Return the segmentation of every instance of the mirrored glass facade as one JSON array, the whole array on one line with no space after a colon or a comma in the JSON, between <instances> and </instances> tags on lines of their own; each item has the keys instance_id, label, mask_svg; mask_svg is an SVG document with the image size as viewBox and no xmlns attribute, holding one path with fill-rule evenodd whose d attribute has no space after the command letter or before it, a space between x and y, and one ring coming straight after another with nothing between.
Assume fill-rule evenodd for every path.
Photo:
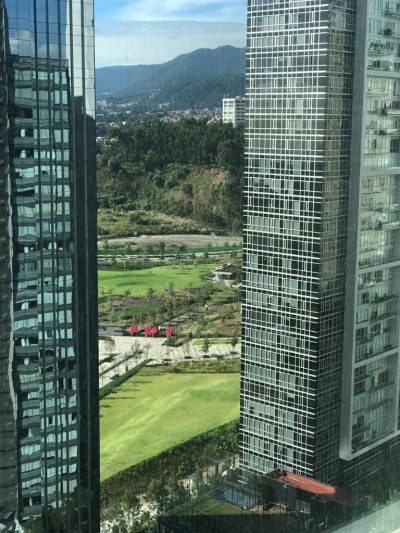
<instances>
[{"instance_id":1,"label":"mirrored glass facade","mask_svg":"<svg viewBox=\"0 0 400 533\"><path fill-rule=\"evenodd\" d=\"M355 62L365 68L359 77L356 72L352 153L351 171L357 172L358 181L352 180L350 190L349 228L358 228L353 232L349 231L348 262L348 276L346 298L345 334L342 411L341 457L346 460L357 458L364 463L369 456L383 463L398 452L399 440L399 325L400 261L400 120L400 6L398 2L369 0L358 13L358 26L360 30L356 43ZM389 457L385 456L385 449L391 450Z\"/></svg>"},{"instance_id":2,"label":"mirrored glass facade","mask_svg":"<svg viewBox=\"0 0 400 533\"><path fill-rule=\"evenodd\" d=\"M396 59L400 54L399 13L396 2L373 0L248 0L246 168L244 247L244 284L241 397L241 462L249 472L263 472L283 468L333 484L347 483L378 471L398 448L398 358L399 334L398 307L400 251L396 228L400 227L399 159L396 114L400 73Z\"/></svg>"},{"instance_id":3,"label":"mirrored glass facade","mask_svg":"<svg viewBox=\"0 0 400 533\"><path fill-rule=\"evenodd\" d=\"M99 470L96 237L94 46L93 0L0 0L0 342L0 525L13 515L23 521L32 516L40 516L44 507L60 508L65 498L73 494L80 512L72 511L65 519L71 531L97 531Z\"/></svg>"}]
</instances>

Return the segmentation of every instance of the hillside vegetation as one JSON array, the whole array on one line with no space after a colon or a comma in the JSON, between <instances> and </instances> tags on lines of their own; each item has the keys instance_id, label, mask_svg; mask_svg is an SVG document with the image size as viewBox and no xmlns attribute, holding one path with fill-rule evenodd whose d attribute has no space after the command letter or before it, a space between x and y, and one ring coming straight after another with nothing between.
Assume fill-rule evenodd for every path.
<instances>
[{"instance_id":1,"label":"hillside vegetation","mask_svg":"<svg viewBox=\"0 0 400 533\"><path fill-rule=\"evenodd\" d=\"M131 131L114 131L113 137L98 158L98 202L102 211L123 210L133 225L147 220L143 214L150 211L193 220L197 223L238 233L242 226L242 203L244 138L243 129L220 123L208 125L205 121L188 120L172 123L155 120L143 124ZM99 235L107 238L107 229L99 226Z\"/></svg>"},{"instance_id":2,"label":"hillside vegetation","mask_svg":"<svg viewBox=\"0 0 400 533\"><path fill-rule=\"evenodd\" d=\"M112 93L120 91L132 85L137 82L142 80L159 69L162 66L157 64L155 65L127 65L104 67L96 69L96 87L97 95L101 96L105 93Z\"/></svg>"},{"instance_id":3,"label":"hillside vegetation","mask_svg":"<svg viewBox=\"0 0 400 533\"><path fill-rule=\"evenodd\" d=\"M236 96L245 94L245 73L241 74L228 74L200 81L182 81L170 86L152 92L148 92L135 96L134 100L137 105L138 109L154 111L158 109L160 105L165 109L177 110L175 109L212 109L222 106L222 100L225 95Z\"/></svg>"},{"instance_id":4,"label":"hillside vegetation","mask_svg":"<svg viewBox=\"0 0 400 533\"><path fill-rule=\"evenodd\" d=\"M114 92L106 97L110 102L119 103L128 102L136 104L141 111L157 110L160 103L167 108L176 110L190 108L207 108L221 107L222 98L226 95L233 96L244 95L245 89L245 71L246 57L244 48L237 48L230 46L224 46L214 49L199 49L187 54L181 55L171 61L157 65L137 65L108 67L96 70L97 94Z\"/></svg>"}]
</instances>

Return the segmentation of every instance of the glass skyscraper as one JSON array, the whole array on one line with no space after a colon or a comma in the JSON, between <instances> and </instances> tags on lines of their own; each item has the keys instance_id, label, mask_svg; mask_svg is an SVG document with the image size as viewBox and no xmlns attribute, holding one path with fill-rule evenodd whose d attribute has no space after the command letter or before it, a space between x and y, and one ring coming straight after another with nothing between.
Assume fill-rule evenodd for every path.
<instances>
[{"instance_id":1,"label":"glass skyscraper","mask_svg":"<svg viewBox=\"0 0 400 533\"><path fill-rule=\"evenodd\" d=\"M250 472L265 472L279 467L331 483L351 483L380 470L399 454L399 416L400 158L400 6L395 0L248 0L246 169L244 249L244 285L241 402L241 463Z\"/></svg>"},{"instance_id":2,"label":"glass skyscraper","mask_svg":"<svg viewBox=\"0 0 400 533\"><path fill-rule=\"evenodd\" d=\"M63 508L62 521L66 531L97 531L99 526L99 472L96 225L94 53L93 0L0 0L0 386L0 524L12 530L14 521L40 516L44 507ZM45 532L51 529L47 517L42 525ZM73 498L74 505L65 505L66 498Z\"/></svg>"}]
</instances>

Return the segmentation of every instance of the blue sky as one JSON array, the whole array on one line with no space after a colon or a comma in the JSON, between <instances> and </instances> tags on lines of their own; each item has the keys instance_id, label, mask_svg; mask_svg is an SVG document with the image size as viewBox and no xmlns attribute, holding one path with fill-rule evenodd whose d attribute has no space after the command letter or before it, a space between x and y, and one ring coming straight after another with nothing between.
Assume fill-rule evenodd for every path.
<instances>
[{"instance_id":1,"label":"blue sky","mask_svg":"<svg viewBox=\"0 0 400 533\"><path fill-rule=\"evenodd\" d=\"M189 52L202 47L215 48L222 45L245 46L246 18L247 0L96 0L96 53L97 67L122 64L149 64L165 62L180 54Z\"/></svg>"}]
</instances>

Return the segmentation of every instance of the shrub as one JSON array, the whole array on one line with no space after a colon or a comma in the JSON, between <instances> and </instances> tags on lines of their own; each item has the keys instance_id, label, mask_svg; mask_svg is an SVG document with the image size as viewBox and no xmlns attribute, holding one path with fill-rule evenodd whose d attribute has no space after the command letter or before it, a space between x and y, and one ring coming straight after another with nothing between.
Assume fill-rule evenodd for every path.
<instances>
[{"instance_id":1,"label":"shrub","mask_svg":"<svg viewBox=\"0 0 400 533\"><path fill-rule=\"evenodd\" d=\"M184 345L189 339L189 337L182 337L175 340L175 338L171 337L166 341L166 345L172 347L180 347Z\"/></svg>"},{"instance_id":2,"label":"shrub","mask_svg":"<svg viewBox=\"0 0 400 533\"><path fill-rule=\"evenodd\" d=\"M236 420L199 435L183 443L169 449L156 456L128 468L101 482L101 496L102 506L107 506L110 502L114 503L122 500L127 491L137 494L145 492L149 484L153 479L164 480L178 475L182 477L195 471L200 467L206 466L209 462L211 457L215 457L223 451L238 453L238 443L239 421Z\"/></svg>"},{"instance_id":3,"label":"shrub","mask_svg":"<svg viewBox=\"0 0 400 533\"><path fill-rule=\"evenodd\" d=\"M112 381L106 385L100 388L99 393L99 400L101 400L112 392L112 390L121 385L136 374L153 359L147 359L136 366L118 378Z\"/></svg>"}]
</instances>

